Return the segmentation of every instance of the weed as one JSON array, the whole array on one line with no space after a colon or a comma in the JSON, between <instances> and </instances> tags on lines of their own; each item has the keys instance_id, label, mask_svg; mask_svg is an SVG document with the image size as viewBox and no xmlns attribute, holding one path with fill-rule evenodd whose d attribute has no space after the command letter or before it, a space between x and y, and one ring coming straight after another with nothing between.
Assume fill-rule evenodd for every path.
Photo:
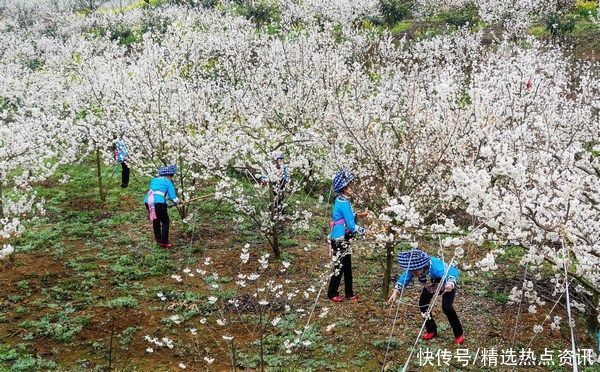
<instances>
[{"instance_id":1,"label":"weed","mask_svg":"<svg viewBox=\"0 0 600 372\"><path fill-rule=\"evenodd\" d=\"M29 289L29 284L27 280L23 280L16 283L17 288L22 289L20 290L25 290Z\"/></svg>"},{"instance_id":2,"label":"weed","mask_svg":"<svg viewBox=\"0 0 600 372\"><path fill-rule=\"evenodd\" d=\"M20 306L16 307L15 310L14 310L16 314L23 315L29 314L30 312L28 308L23 306Z\"/></svg>"},{"instance_id":3,"label":"weed","mask_svg":"<svg viewBox=\"0 0 600 372\"><path fill-rule=\"evenodd\" d=\"M36 321L30 320L22 322L20 326L26 329L32 330L30 336L35 336L48 337L54 340L66 342L72 340L73 336L79 333L90 320L92 316L72 316L75 311L73 308L67 308L53 315L46 315Z\"/></svg>"},{"instance_id":4,"label":"weed","mask_svg":"<svg viewBox=\"0 0 600 372\"><path fill-rule=\"evenodd\" d=\"M386 350L388 346L388 339L384 339L386 340L376 340L372 342L372 345L376 348L380 350ZM389 348L392 349L396 349L398 348L400 344L398 340L392 337L389 341Z\"/></svg>"},{"instance_id":5,"label":"weed","mask_svg":"<svg viewBox=\"0 0 600 372\"><path fill-rule=\"evenodd\" d=\"M167 251L160 249L162 250L155 250L150 253L143 258L143 264L148 267L148 271L149 275L154 276L162 276L171 273L175 268L175 267L171 259L170 255Z\"/></svg>"},{"instance_id":6,"label":"weed","mask_svg":"<svg viewBox=\"0 0 600 372\"><path fill-rule=\"evenodd\" d=\"M139 302L134 297L130 296L127 296L123 297L119 297L106 302L104 306L108 308L138 308L139 306Z\"/></svg>"},{"instance_id":7,"label":"weed","mask_svg":"<svg viewBox=\"0 0 600 372\"><path fill-rule=\"evenodd\" d=\"M335 355L338 351L338 350L334 345L330 344L326 344L323 348L322 350L327 354L331 355Z\"/></svg>"},{"instance_id":8,"label":"weed","mask_svg":"<svg viewBox=\"0 0 600 372\"><path fill-rule=\"evenodd\" d=\"M129 327L127 328L116 337L118 337L120 346L122 350L128 350L129 347L133 338L137 332L142 329L139 327L135 326L133 327Z\"/></svg>"}]
</instances>

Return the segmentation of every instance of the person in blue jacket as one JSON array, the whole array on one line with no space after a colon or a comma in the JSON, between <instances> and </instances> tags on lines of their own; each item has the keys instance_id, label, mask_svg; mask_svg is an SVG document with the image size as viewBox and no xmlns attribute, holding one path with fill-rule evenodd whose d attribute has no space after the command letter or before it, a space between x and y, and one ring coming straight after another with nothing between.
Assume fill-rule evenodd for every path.
<instances>
[{"instance_id":1,"label":"person in blue jacket","mask_svg":"<svg viewBox=\"0 0 600 372\"><path fill-rule=\"evenodd\" d=\"M329 254L333 261L334 271L330 279L328 290L328 298L332 301L338 303L344 300L339 294L338 290L341 280L342 272L344 277L345 295L349 302L354 303L358 301L358 297L353 293L352 278L351 251L349 245L349 240L357 234L364 235L366 231L364 228L356 224L356 217L364 217L368 213L365 211L355 215L352 208L351 202L353 175L347 171L338 171L334 177L332 187L334 192L338 195L335 200L332 212L332 220L330 224L331 229Z\"/></svg>"},{"instance_id":2,"label":"person in blue jacket","mask_svg":"<svg viewBox=\"0 0 600 372\"><path fill-rule=\"evenodd\" d=\"M417 249L398 253L398 262L405 271L403 274L398 276L395 288L388 301L390 305L394 303L401 289L407 286L412 280L414 276L418 277L419 282L424 285L423 289L420 296L419 307L422 314L425 314L434 295L440 281L445 278L440 290L442 297L442 309L448 319L453 331L456 344L461 344L465 341L462 325L456 312L453 307L453 302L456 294L459 271L455 266L449 266L440 259L436 257L431 257L424 251ZM430 313L430 317L425 322L426 332L423 336L423 340L429 340L437 336L437 328L436 323ZM430 282L428 282L427 275L429 275Z\"/></svg>"},{"instance_id":3,"label":"person in blue jacket","mask_svg":"<svg viewBox=\"0 0 600 372\"><path fill-rule=\"evenodd\" d=\"M144 203L148 211L148 215L153 224L155 238L158 244L163 247L170 248L174 246L169 242L169 218L167 206L167 197L175 204L179 204L181 200L177 197L173 181L173 177L176 172L176 165L170 165L159 168L158 177L150 179L149 190L144 199Z\"/></svg>"}]
</instances>

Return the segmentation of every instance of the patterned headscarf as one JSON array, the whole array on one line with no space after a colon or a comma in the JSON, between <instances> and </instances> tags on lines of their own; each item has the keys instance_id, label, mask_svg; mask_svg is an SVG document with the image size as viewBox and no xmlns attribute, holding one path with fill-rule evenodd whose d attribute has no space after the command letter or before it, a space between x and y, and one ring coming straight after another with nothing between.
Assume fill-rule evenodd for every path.
<instances>
[{"instance_id":1,"label":"patterned headscarf","mask_svg":"<svg viewBox=\"0 0 600 372\"><path fill-rule=\"evenodd\" d=\"M355 177L354 176L351 172L345 170L341 170L336 173L333 179L332 185L333 191L337 194L338 194L347 186L353 181Z\"/></svg>"},{"instance_id":2,"label":"patterned headscarf","mask_svg":"<svg viewBox=\"0 0 600 372\"><path fill-rule=\"evenodd\" d=\"M177 169L176 165L172 165L174 164L168 166L164 166L160 168L159 169L158 174L160 177L165 176L173 175L175 174Z\"/></svg>"},{"instance_id":3,"label":"patterned headscarf","mask_svg":"<svg viewBox=\"0 0 600 372\"><path fill-rule=\"evenodd\" d=\"M428 254L422 250L416 249L408 251L400 252L397 257L398 262L402 268L409 271L418 270L422 269L428 266L430 258Z\"/></svg>"}]
</instances>

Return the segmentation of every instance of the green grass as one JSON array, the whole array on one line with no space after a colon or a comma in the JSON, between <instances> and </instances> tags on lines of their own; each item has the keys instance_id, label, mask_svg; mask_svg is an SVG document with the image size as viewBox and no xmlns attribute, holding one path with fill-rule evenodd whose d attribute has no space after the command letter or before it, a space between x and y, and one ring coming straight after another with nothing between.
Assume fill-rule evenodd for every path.
<instances>
[{"instance_id":1,"label":"green grass","mask_svg":"<svg viewBox=\"0 0 600 372\"><path fill-rule=\"evenodd\" d=\"M600 33L600 29L597 24L586 19L578 21L575 25L575 29L571 32L573 37L581 37L586 36L592 34L596 34Z\"/></svg>"},{"instance_id":2,"label":"green grass","mask_svg":"<svg viewBox=\"0 0 600 372\"><path fill-rule=\"evenodd\" d=\"M384 350L385 351L388 347L388 342L389 344L389 349L391 350L398 349L400 346L400 342L395 338L390 338L392 339L376 340L371 343L374 347L380 350Z\"/></svg>"},{"instance_id":3,"label":"green grass","mask_svg":"<svg viewBox=\"0 0 600 372\"><path fill-rule=\"evenodd\" d=\"M507 304L509 299L507 294L503 292L498 291L494 289L489 290L485 289L483 289L478 291L478 293L482 296L490 299L501 304Z\"/></svg>"},{"instance_id":4,"label":"green grass","mask_svg":"<svg viewBox=\"0 0 600 372\"><path fill-rule=\"evenodd\" d=\"M529 28L528 32L529 34L538 38L546 38L550 36L550 33L545 26L533 26Z\"/></svg>"},{"instance_id":5,"label":"green grass","mask_svg":"<svg viewBox=\"0 0 600 372\"><path fill-rule=\"evenodd\" d=\"M392 27L391 32L395 35L402 34L410 30L413 26L413 22L411 21L402 21L397 23Z\"/></svg>"}]
</instances>

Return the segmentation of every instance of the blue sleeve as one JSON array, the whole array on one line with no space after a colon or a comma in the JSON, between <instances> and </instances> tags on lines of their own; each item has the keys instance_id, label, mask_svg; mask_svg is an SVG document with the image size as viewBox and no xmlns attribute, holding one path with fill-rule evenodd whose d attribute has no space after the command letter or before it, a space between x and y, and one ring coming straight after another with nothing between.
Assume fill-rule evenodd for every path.
<instances>
[{"instance_id":1,"label":"blue sleeve","mask_svg":"<svg viewBox=\"0 0 600 372\"><path fill-rule=\"evenodd\" d=\"M399 289L403 287L405 287L412 281L413 277L412 273L409 271L405 271L403 274L398 276L396 282L396 288Z\"/></svg>"},{"instance_id":2,"label":"blue sleeve","mask_svg":"<svg viewBox=\"0 0 600 372\"><path fill-rule=\"evenodd\" d=\"M342 216L345 221L346 227L352 232L356 232L357 228L357 226L355 222L355 217L353 212L351 206L350 202L342 202L344 203L340 203L340 210L342 214Z\"/></svg>"},{"instance_id":3,"label":"blue sleeve","mask_svg":"<svg viewBox=\"0 0 600 372\"><path fill-rule=\"evenodd\" d=\"M459 276L459 272L457 268L455 266L451 266L448 272L447 279L447 281L453 281L455 285L457 285L457 281Z\"/></svg>"},{"instance_id":4,"label":"blue sleeve","mask_svg":"<svg viewBox=\"0 0 600 372\"><path fill-rule=\"evenodd\" d=\"M176 194L173 182L169 181L168 182L168 187L167 191L169 198L170 199L175 202L177 203L179 200Z\"/></svg>"},{"instance_id":5,"label":"blue sleeve","mask_svg":"<svg viewBox=\"0 0 600 372\"><path fill-rule=\"evenodd\" d=\"M285 182L289 182L290 181L290 177L289 168L286 164L283 169L283 179Z\"/></svg>"}]
</instances>

